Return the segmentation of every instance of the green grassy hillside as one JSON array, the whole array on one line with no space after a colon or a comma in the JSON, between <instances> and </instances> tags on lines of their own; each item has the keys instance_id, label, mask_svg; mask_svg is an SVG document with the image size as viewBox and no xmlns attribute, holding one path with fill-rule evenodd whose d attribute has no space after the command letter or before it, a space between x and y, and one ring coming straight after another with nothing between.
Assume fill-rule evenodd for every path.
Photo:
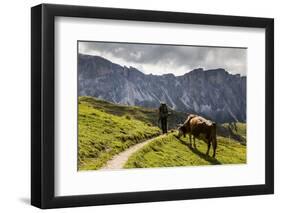
<instances>
[{"instance_id":1,"label":"green grassy hillside","mask_svg":"<svg viewBox=\"0 0 281 213\"><path fill-rule=\"evenodd\" d=\"M222 137L217 137L218 145L216 155L216 159L205 155L207 148L207 144L197 139L196 142L196 149L190 146L188 137L179 139L175 137L177 133L170 133L166 136L158 139L156 139L131 156L127 162L124 168L139 168L162 167L185 166L220 164L239 164L246 163L246 146L242 145L231 139ZM211 155L213 152L212 147L209 154Z\"/></svg>"},{"instance_id":2,"label":"green grassy hillside","mask_svg":"<svg viewBox=\"0 0 281 213\"><path fill-rule=\"evenodd\" d=\"M245 145L246 143L246 125L245 123L241 123L237 122L236 123L232 122L233 123L226 123L219 125L218 126L217 130L217 134L224 137L233 139L239 142L240 143Z\"/></svg>"},{"instance_id":3,"label":"green grassy hillside","mask_svg":"<svg viewBox=\"0 0 281 213\"><path fill-rule=\"evenodd\" d=\"M105 112L113 115L122 116L128 116L137 120L139 120L152 125L155 126L159 126L158 119L158 109L152 108L147 108L135 106L129 106L117 104L115 104L99 99L91 97L83 96L85 97L79 97L79 101L82 102L80 101L86 102L94 108ZM176 127L178 123L183 123L187 117L185 113L175 111L171 110L171 116L168 117L168 128L171 129Z\"/></svg>"},{"instance_id":4,"label":"green grassy hillside","mask_svg":"<svg viewBox=\"0 0 281 213\"><path fill-rule=\"evenodd\" d=\"M78 140L78 170L89 170L101 168L112 156L139 142L150 138L154 136L159 135L160 131L159 127L152 126L149 114L151 113L151 111L134 107L128 107L116 105L89 97L79 97L79 116L78 120L79 124L78 131L79 135Z\"/></svg>"},{"instance_id":5,"label":"green grassy hillside","mask_svg":"<svg viewBox=\"0 0 281 213\"><path fill-rule=\"evenodd\" d=\"M242 136L246 139L246 124L244 123L233 123L232 125L234 126L232 127L236 133Z\"/></svg>"},{"instance_id":6,"label":"green grassy hillside","mask_svg":"<svg viewBox=\"0 0 281 213\"><path fill-rule=\"evenodd\" d=\"M83 101L83 102L88 104L94 108L113 115L120 116L125 116L139 120L149 124L153 126L159 126L158 119L158 110L154 108L147 108L135 106L127 106L118 104L114 104L103 100L91 97L84 96L79 98L79 102ZM246 136L246 124L240 123L227 123L223 124L217 124L217 134L221 136L234 139L242 142L243 138L239 138L239 136L243 135L245 140ZM168 129L172 129L177 128L177 124L184 123L187 117L187 113L179 112L171 110L171 114L168 118ZM237 127L239 131L242 132L237 132Z\"/></svg>"},{"instance_id":7,"label":"green grassy hillside","mask_svg":"<svg viewBox=\"0 0 281 213\"><path fill-rule=\"evenodd\" d=\"M152 109L133 106L127 106L110 103L105 101L90 97L79 97L78 130L78 170L92 170L99 169L106 164L106 162L119 153L138 143L154 137L160 134L160 130L158 127L158 116L157 109ZM177 131L173 130L168 134L160 138L155 139L151 142L130 156L124 168L166 167L177 166L204 165L215 164L237 164L246 163L246 124L238 123L229 123L227 124L218 125L218 146L216 159L205 155L207 145L202 141L197 140L197 149L192 148L189 144L188 137L179 139L176 138ZM173 111L167 122L173 127L184 120L186 115L183 113ZM209 153L212 154L212 148Z\"/></svg>"}]
</instances>

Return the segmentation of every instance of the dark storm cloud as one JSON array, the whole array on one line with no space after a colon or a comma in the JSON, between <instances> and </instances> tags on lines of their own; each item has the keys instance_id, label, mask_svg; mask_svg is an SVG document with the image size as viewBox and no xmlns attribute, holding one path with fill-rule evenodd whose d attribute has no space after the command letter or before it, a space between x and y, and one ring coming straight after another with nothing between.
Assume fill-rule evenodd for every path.
<instances>
[{"instance_id":1,"label":"dark storm cloud","mask_svg":"<svg viewBox=\"0 0 281 213\"><path fill-rule=\"evenodd\" d=\"M189 46L160 45L138 44L116 43L93 42L79 42L79 52L89 54L93 53L98 54L112 58L120 59L129 65L132 64L139 67L143 67L147 71L153 73L153 71L148 71L149 66L159 66L163 67L168 66L174 70L178 68L181 69L186 69L187 72L195 68L202 67L206 69L219 68L223 68L232 73L239 73L243 75L246 75L247 64L246 49L238 48L225 48L211 47Z\"/></svg>"}]
</instances>

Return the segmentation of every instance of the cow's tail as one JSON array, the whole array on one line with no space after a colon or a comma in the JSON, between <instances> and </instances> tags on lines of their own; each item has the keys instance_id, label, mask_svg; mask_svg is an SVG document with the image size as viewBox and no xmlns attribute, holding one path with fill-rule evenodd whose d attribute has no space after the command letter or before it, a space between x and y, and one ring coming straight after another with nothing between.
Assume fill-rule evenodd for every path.
<instances>
[{"instance_id":1,"label":"cow's tail","mask_svg":"<svg viewBox=\"0 0 281 213\"><path fill-rule=\"evenodd\" d=\"M217 144L216 129L216 123L213 123L213 126L211 134L211 138L213 150L213 157L217 156L216 155Z\"/></svg>"}]
</instances>

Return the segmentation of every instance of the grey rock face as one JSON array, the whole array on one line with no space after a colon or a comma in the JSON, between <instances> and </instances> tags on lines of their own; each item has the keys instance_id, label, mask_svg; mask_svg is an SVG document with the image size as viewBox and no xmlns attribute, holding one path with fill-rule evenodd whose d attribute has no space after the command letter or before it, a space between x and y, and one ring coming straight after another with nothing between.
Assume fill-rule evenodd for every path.
<instances>
[{"instance_id":1,"label":"grey rock face","mask_svg":"<svg viewBox=\"0 0 281 213\"><path fill-rule=\"evenodd\" d=\"M174 76L173 74L157 75L147 75L132 67L124 67L98 56L92 56L79 54L78 59L78 96L92 96L106 100L115 103L129 105L134 105L148 107L159 107L159 103L162 101L166 102L172 109L183 112L191 112L199 114L218 122L246 121L246 77L243 76L230 74L223 69L204 70L200 68L187 73L181 76Z\"/></svg>"}]
</instances>

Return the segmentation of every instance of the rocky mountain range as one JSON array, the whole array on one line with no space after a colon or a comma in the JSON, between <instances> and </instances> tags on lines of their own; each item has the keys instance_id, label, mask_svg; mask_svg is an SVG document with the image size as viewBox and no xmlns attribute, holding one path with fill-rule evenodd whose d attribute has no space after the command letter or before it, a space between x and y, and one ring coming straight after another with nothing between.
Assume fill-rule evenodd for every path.
<instances>
[{"instance_id":1,"label":"rocky mountain range","mask_svg":"<svg viewBox=\"0 0 281 213\"><path fill-rule=\"evenodd\" d=\"M91 96L99 98L115 103L129 105L134 105L154 108L159 107L159 102L166 102L169 107L176 111L200 114L219 123L237 121L246 122L246 77L238 74L233 75L221 68L209 70L204 70L200 68L191 71L181 76L176 76L172 74L157 75L145 74L133 67L121 66L101 57L88 55L78 54L78 96Z\"/></svg>"}]
</instances>

